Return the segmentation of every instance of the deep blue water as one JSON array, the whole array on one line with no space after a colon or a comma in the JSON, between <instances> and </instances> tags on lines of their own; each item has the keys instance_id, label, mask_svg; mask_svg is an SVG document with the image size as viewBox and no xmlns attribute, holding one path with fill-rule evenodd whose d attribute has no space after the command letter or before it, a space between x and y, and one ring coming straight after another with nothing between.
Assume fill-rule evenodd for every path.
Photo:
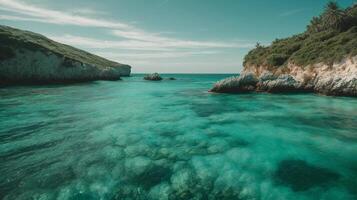
<instances>
[{"instance_id":1,"label":"deep blue water","mask_svg":"<svg viewBox=\"0 0 357 200\"><path fill-rule=\"evenodd\" d=\"M357 98L329 97L312 94L244 94L240 95L214 94L206 92L214 82L229 75L182 75L174 74L163 76L178 78L174 81L151 82L142 80L142 75L135 75L116 82L102 81L70 85L0 87L0 199L74 199L243 199L332 199L357 199Z\"/></svg>"}]
</instances>

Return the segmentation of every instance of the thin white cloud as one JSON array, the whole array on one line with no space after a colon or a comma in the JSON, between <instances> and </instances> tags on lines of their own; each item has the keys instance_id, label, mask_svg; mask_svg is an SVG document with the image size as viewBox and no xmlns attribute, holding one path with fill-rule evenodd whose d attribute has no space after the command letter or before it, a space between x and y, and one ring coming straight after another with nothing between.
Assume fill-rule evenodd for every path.
<instances>
[{"instance_id":1,"label":"thin white cloud","mask_svg":"<svg viewBox=\"0 0 357 200\"><path fill-rule=\"evenodd\" d=\"M134 40L126 40L118 41L112 40L114 41L108 40L100 40L92 38L70 35L65 35L63 36L48 36L50 39L63 43L75 46L87 48L98 49L124 49L139 50L160 51L168 51L171 49L163 47L151 42L140 41Z\"/></svg>"},{"instance_id":2,"label":"thin white cloud","mask_svg":"<svg viewBox=\"0 0 357 200\"><path fill-rule=\"evenodd\" d=\"M24 17L18 16L4 15L0 15L0 19L3 20L18 21L25 21L40 22L47 22L46 20L38 18Z\"/></svg>"},{"instance_id":3,"label":"thin white cloud","mask_svg":"<svg viewBox=\"0 0 357 200\"><path fill-rule=\"evenodd\" d=\"M103 15L107 15L107 13L103 11L93 10L95 9L89 8L74 8L69 10L68 11L68 12L74 15L87 15L92 16Z\"/></svg>"},{"instance_id":4,"label":"thin white cloud","mask_svg":"<svg viewBox=\"0 0 357 200\"><path fill-rule=\"evenodd\" d=\"M113 46L118 47L122 44L122 48L162 50L168 48L250 48L254 46L254 44L238 42L197 41L177 39L165 37L161 35L148 32L137 28L122 22L91 18L78 15L78 13L68 13L60 11L37 7L17 0L0 0L0 10L3 10L17 14L25 15L26 16L1 15L0 19L6 20L23 21L30 21L55 24L72 25L92 27L99 27L111 29L112 34L121 38L128 39L126 42L120 41L99 41L88 38L81 38L74 36L57 37L55 39L65 43L92 46L99 46L103 45L104 47ZM82 12L95 14L93 13L96 11L86 8L78 11Z\"/></svg>"},{"instance_id":5,"label":"thin white cloud","mask_svg":"<svg viewBox=\"0 0 357 200\"><path fill-rule=\"evenodd\" d=\"M233 43L211 42L199 42L195 41L171 40L161 42L161 38L158 41L154 40L137 40L133 39L123 40L100 40L92 38L87 37L77 36L67 34L63 36L57 36L53 35L48 37L53 40L63 43L80 47L96 49L129 49L134 50L157 51L172 51L188 49L199 49L222 48L250 48L254 46L254 44L248 43Z\"/></svg>"},{"instance_id":6,"label":"thin white cloud","mask_svg":"<svg viewBox=\"0 0 357 200\"><path fill-rule=\"evenodd\" d=\"M206 41L197 41L177 39L164 37L157 34L152 34L138 30L136 31L131 31L115 30L114 29L113 34L119 37L146 42L150 42L154 43L158 46L164 47L185 48L250 48L254 46L255 45L251 43L235 42L228 42Z\"/></svg>"},{"instance_id":7,"label":"thin white cloud","mask_svg":"<svg viewBox=\"0 0 357 200\"><path fill-rule=\"evenodd\" d=\"M0 10L9 11L15 13L43 19L48 21L48 23L61 24L73 25L80 26L98 27L111 28L130 28L127 24L105 20L96 19L77 15L63 12L54 10L37 7L26 3L14 0L0 0Z\"/></svg>"},{"instance_id":8,"label":"thin white cloud","mask_svg":"<svg viewBox=\"0 0 357 200\"><path fill-rule=\"evenodd\" d=\"M134 58L143 60L153 58L174 58L187 57L205 55L209 55L221 53L218 51L197 51L173 52L160 52L140 53L123 53L117 52L119 53L110 52L106 52L96 51L95 53L98 55L108 58L115 59L115 60L132 59Z\"/></svg>"}]
</instances>

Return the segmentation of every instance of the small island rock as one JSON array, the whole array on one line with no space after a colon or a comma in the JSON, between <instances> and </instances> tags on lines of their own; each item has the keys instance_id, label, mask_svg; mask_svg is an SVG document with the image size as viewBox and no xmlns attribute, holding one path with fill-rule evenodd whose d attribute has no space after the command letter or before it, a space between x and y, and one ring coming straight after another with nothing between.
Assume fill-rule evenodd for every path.
<instances>
[{"instance_id":1,"label":"small island rock","mask_svg":"<svg viewBox=\"0 0 357 200\"><path fill-rule=\"evenodd\" d=\"M144 80L157 81L161 81L162 79L162 78L158 73L154 73L152 74L148 74L144 76Z\"/></svg>"}]
</instances>

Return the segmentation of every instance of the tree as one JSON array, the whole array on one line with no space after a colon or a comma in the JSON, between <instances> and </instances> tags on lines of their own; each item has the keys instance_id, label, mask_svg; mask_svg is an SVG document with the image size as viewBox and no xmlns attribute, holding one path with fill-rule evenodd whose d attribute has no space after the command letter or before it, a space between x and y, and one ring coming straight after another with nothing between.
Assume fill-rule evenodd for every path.
<instances>
[{"instance_id":1,"label":"tree","mask_svg":"<svg viewBox=\"0 0 357 200\"><path fill-rule=\"evenodd\" d=\"M334 1L330 1L326 6L324 12L318 17L314 17L311 21L309 26L308 24L308 32L312 33L315 32L319 32L327 30L343 31L347 29L348 27L349 16L347 15L345 10L341 9L338 4Z\"/></svg>"},{"instance_id":2,"label":"tree","mask_svg":"<svg viewBox=\"0 0 357 200\"><path fill-rule=\"evenodd\" d=\"M259 49L263 47L258 41L255 46L256 49Z\"/></svg>"},{"instance_id":3,"label":"tree","mask_svg":"<svg viewBox=\"0 0 357 200\"><path fill-rule=\"evenodd\" d=\"M319 32L322 30L321 19L320 17L313 17L313 18L310 22L310 23L307 28L308 32L312 33Z\"/></svg>"},{"instance_id":4,"label":"tree","mask_svg":"<svg viewBox=\"0 0 357 200\"><path fill-rule=\"evenodd\" d=\"M345 29L345 23L347 19L347 16L344 10L340 9L339 5L334 1L330 1L327 5L323 14L322 15L323 29L328 30L330 29L335 30L341 31Z\"/></svg>"}]
</instances>

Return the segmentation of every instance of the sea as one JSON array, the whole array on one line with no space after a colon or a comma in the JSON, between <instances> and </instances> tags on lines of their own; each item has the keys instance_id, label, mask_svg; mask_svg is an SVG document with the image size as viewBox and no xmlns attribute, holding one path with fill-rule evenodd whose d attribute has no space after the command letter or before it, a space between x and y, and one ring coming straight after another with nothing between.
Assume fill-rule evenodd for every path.
<instances>
[{"instance_id":1,"label":"sea","mask_svg":"<svg viewBox=\"0 0 357 200\"><path fill-rule=\"evenodd\" d=\"M233 74L162 74L164 81L143 81L143 74L135 74L120 81L98 81L89 83L0 87L0 199L9 200L98 200L117 200L121 199L144 200L186 199L235 200L288 200L300 199L357 200L357 99L348 97L334 97L315 94L270 94L266 93L220 94L208 92L214 83ZM177 80L168 80L171 76Z\"/></svg>"}]
</instances>

